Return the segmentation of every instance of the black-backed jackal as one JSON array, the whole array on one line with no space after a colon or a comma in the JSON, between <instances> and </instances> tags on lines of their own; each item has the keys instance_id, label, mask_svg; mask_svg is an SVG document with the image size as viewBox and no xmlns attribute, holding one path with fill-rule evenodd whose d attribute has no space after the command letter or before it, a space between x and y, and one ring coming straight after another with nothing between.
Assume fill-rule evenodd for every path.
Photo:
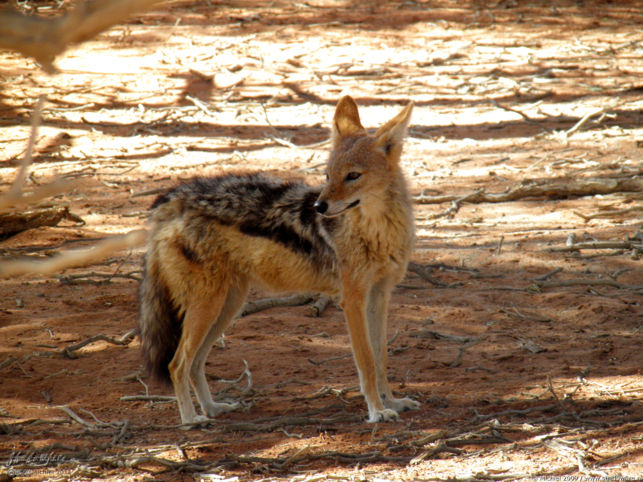
<instances>
[{"instance_id":1,"label":"black-backed jackal","mask_svg":"<svg viewBox=\"0 0 643 482\"><path fill-rule=\"evenodd\" d=\"M327 184L316 188L297 182L288 182L258 174L234 175L194 179L159 196L153 204L144 277L140 287L140 328L145 362L152 376L173 382L182 423L198 422L236 408L236 404L214 403L203 371L210 348L239 311L252 284L277 292L314 292L340 296L348 327L361 388L368 406L368 422L394 420L400 411L419 407L418 403L408 398L394 398L387 380L386 320L391 291L405 274L414 238L413 214L406 184L399 162L412 108L411 103L373 135L368 135L361 123L354 99L344 96L337 105L333 123L332 149L327 166ZM190 385L204 413L198 417L191 400Z\"/></svg>"}]
</instances>

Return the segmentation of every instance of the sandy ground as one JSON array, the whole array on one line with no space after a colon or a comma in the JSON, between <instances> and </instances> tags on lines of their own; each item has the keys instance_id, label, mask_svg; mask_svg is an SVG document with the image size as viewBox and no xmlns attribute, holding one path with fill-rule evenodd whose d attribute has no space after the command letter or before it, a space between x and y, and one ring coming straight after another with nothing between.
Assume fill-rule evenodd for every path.
<instances>
[{"instance_id":1,"label":"sandy ground","mask_svg":"<svg viewBox=\"0 0 643 482\"><path fill-rule=\"evenodd\" d=\"M155 193L193 176L252 169L299 175L312 183L323 183L329 125L337 98L349 93L358 100L365 126L378 127L410 100L416 103L403 161L415 197L466 196L480 189L497 194L531 183L558 183L551 193L504 202L416 203L417 242L412 261L429 267L429 281L412 271L395 290L390 315L390 374L394 390L422 402L421 410L403 414L398 422L367 425L342 314L333 304L315 319L307 306L273 308L240 319L211 353L207 369L213 390L244 405L205 428L181 430L174 402L122 399L139 395L171 395L171 390L148 383L141 369L138 339L128 335L137 323L137 288L143 249L119 253L99 264L52 275L0 280L0 479L162 479L419 480L549 480L636 480L643 474L642 278L640 255L643 205L641 192L579 195L564 189L587 178L639 180L643 169L643 15L637 2L516 2L431 1L270 3L247 1L229 3L178 1L112 29L58 59L59 75L47 76L29 61L11 52L0 52L0 183L5 192L13 182L30 133L30 117L39 94L47 96L27 190L61 177L80 180L78 188L49 200L85 220L28 230L0 242L2 258L44 258L144 226ZM577 242L613 241L616 247L564 251L571 236ZM75 350L64 350L99 334L107 335Z\"/></svg>"}]
</instances>

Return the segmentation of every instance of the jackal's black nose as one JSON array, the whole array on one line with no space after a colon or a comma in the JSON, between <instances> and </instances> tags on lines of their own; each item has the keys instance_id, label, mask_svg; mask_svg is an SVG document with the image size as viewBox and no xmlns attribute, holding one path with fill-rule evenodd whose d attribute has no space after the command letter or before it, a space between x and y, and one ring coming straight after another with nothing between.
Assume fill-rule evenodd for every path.
<instances>
[{"instance_id":1,"label":"jackal's black nose","mask_svg":"<svg viewBox=\"0 0 643 482\"><path fill-rule=\"evenodd\" d=\"M328 203L325 201L321 201L317 200L314 204L315 209L318 213L323 214L328 210Z\"/></svg>"}]
</instances>

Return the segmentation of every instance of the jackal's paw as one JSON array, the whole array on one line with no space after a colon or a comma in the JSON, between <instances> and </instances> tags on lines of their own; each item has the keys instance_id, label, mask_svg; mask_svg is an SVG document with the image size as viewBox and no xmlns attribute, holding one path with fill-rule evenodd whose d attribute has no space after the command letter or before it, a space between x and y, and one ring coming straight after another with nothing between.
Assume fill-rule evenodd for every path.
<instances>
[{"instance_id":1,"label":"jackal's paw","mask_svg":"<svg viewBox=\"0 0 643 482\"><path fill-rule=\"evenodd\" d=\"M204 412L210 417L215 417L220 414L232 411L238 409L240 406L240 404L235 402L231 403L213 403L202 406Z\"/></svg>"},{"instance_id":2,"label":"jackal's paw","mask_svg":"<svg viewBox=\"0 0 643 482\"><path fill-rule=\"evenodd\" d=\"M209 423L213 422L213 420L203 415L195 415L192 419L188 420L182 420L182 423L180 427L181 430L189 430L206 426Z\"/></svg>"},{"instance_id":3,"label":"jackal's paw","mask_svg":"<svg viewBox=\"0 0 643 482\"><path fill-rule=\"evenodd\" d=\"M394 421L398 419L398 414L394 409L385 408L381 410L376 410L371 413L367 421L369 423L387 422Z\"/></svg>"},{"instance_id":4,"label":"jackal's paw","mask_svg":"<svg viewBox=\"0 0 643 482\"><path fill-rule=\"evenodd\" d=\"M383 402L386 407L394 410L398 412L402 412L410 410L415 410L420 407L420 403L407 397L403 398L390 398L386 397L388 398L383 398Z\"/></svg>"}]
</instances>

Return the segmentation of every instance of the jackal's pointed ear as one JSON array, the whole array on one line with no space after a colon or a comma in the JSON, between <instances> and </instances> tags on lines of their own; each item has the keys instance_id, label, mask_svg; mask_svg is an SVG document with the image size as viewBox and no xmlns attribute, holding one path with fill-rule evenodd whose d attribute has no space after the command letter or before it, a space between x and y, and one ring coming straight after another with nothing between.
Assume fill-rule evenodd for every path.
<instances>
[{"instance_id":1,"label":"jackal's pointed ear","mask_svg":"<svg viewBox=\"0 0 643 482\"><path fill-rule=\"evenodd\" d=\"M333 130L332 134L334 144L338 142L341 138L358 135L365 132L365 130L361 123L356 102L349 96L345 96L338 101L333 121Z\"/></svg>"},{"instance_id":2,"label":"jackal's pointed ear","mask_svg":"<svg viewBox=\"0 0 643 482\"><path fill-rule=\"evenodd\" d=\"M400 156L404 139L405 138L413 107L413 103L411 101L402 111L384 125L378 129L375 135L375 146L383 150L384 154L390 159L396 159Z\"/></svg>"}]
</instances>

